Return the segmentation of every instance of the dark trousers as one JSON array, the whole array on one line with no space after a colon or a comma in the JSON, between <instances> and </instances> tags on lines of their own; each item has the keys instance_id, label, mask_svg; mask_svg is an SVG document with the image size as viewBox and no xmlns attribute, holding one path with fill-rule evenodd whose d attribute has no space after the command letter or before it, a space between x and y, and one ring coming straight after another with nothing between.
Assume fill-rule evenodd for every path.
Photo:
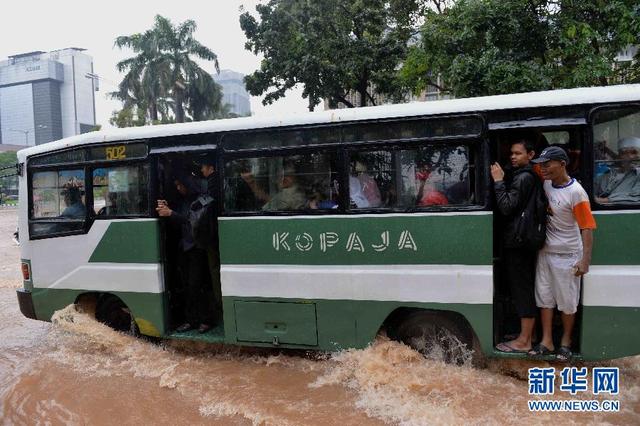
<instances>
[{"instance_id":1,"label":"dark trousers","mask_svg":"<svg viewBox=\"0 0 640 426\"><path fill-rule=\"evenodd\" d=\"M516 248L504 248L504 266L505 276L517 313L520 318L534 318L537 314L537 309L535 301L535 277L537 252L533 251Z\"/></svg>"},{"instance_id":2,"label":"dark trousers","mask_svg":"<svg viewBox=\"0 0 640 426\"><path fill-rule=\"evenodd\" d=\"M199 248L195 247L185 252L181 252L179 256L179 260L181 279L185 293L185 320L192 325L205 324L213 325L214 319L214 313L212 287L211 279L209 271L207 251Z\"/></svg>"}]
</instances>

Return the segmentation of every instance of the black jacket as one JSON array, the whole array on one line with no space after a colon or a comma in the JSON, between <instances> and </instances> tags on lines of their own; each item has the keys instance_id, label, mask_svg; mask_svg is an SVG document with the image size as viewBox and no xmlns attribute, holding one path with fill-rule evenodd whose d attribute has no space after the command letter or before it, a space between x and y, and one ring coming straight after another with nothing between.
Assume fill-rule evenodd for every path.
<instances>
[{"instance_id":1,"label":"black jacket","mask_svg":"<svg viewBox=\"0 0 640 426\"><path fill-rule=\"evenodd\" d=\"M494 183L497 209L504 218L503 235L503 241L506 248L518 247L515 241L515 228L517 219L525 208L528 200L537 182L533 171L531 165L527 165L521 168L514 169L507 180Z\"/></svg>"}]
</instances>

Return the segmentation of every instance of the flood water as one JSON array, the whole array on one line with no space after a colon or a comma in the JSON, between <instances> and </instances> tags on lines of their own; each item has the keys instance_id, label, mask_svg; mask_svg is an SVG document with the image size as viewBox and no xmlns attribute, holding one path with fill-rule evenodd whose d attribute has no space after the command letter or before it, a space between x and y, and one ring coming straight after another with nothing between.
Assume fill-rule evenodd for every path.
<instances>
[{"instance_id":1,"label":"flood water","mask_svg":"<svg viewBox=\"0 0 640 426\"><path fill-rule=\"evenodd\" d=\"M80 425L135 424L215 424L234 425L257 424L291 425L312 424L359 425L393 424L412 425L437 424L546 424L560 422L571 424L640 424L640 356L589 365L616 366L620 368L620 413L529 413L528 406L527 368L548 365L529 361L490 361L487 369L450 366L424 358L405 346L380 337L370 348L333 354L306 353L301 351L259 350L184 342L154 343L117 333L69 307L57 312L53 323L28 320L19 313L14 289L21 284L18 267L19 251L9 240L15 226L15 211L0 211L0 416L2 424ZM570 398L579 399L597 399L589 391ZM568 394L557 392L554 399L568 399Z\"/></svg>"}]
</instances>

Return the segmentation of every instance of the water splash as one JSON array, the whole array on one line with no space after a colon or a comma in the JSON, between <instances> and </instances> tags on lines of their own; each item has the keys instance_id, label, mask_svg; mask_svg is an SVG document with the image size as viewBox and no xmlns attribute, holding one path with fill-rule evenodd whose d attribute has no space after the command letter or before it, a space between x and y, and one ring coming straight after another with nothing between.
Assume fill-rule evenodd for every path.
<instances>
[{"instance_id":1,"label":"water splash","mask_svg":"<svg viewBox=\"0 0 640 426\"><path fill-rule=\"evenodd\" d=\"M530 361L491 360L486 370L470 368L467 356L463 366L448 365L439 360L426 358L407 346L382 336L366 349L329 354L300 351L248 348L183 341L168 341L156 344L111 330L70 306L56 313L35 367L29 375L23 375L7 396L8 414L14 423L50 418L74 424L78 418L92 423L132 421L140 416L141 421L168 424L171 419L179 418L191 424L338 424L342 425L383 424L421 425L426 424L490 424L541 423L561 421L571 424L597 423L636 424L640 421L640 356L599 364L619 366L623 378L620 399L623 412L615 414L572 414L530 413L527 408L527 369L533 365ZM423 349L436 358L440 349L432 345Z\"/></svg>"}]
</instances>

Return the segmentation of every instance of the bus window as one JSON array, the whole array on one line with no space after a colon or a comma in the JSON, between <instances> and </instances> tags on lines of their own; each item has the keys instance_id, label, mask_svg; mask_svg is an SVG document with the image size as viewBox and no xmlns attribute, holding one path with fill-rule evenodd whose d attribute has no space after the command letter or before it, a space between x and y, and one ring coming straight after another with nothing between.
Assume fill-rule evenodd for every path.
<instances>
[{"instance_id":1,"label":"bus window","mask_svg":"<svg viewBox=\"0 0 640 426\"><path fill-rule=\"evenodd\" d=\"M86 214L86 208L84 180L84 169L64 170L34 172L32 176L32 208L30 218L30 236L40 237L83 230Z\"/></svg>"},{"instance_id":2,"label":"bus window","mask_svg":"<svg viewBox=\"0 0 640 426\"><path fill-rule=\"evenodd\" d=\"M138 165L98 168L93 170L93 209L95 214L99 216L111 216L144 215L148 213L148 165Z\"/></svg>"},{"instance_id":3,"label":"bus window","mask_svg":"<svg viewBox=\"0 0 640 426\"><path fill-rule=\"evenodd\" d=\"M333 155L324 153L300 154L299 155L257 158L245 158L228 161L225 167L225 211L234 212L261 211L296 211L313 209L332 209L337 207L337 194L335 190L335 162Z\"/></svg>"},{"instance_id":4,"label":"bus window","mask_svg":"<svg viewBox=\"0 0 640 426\"><path fill-rule=\"evenodd\" d=\"M615 109L595 113L593 131L595 165L594 170L594 198L597 203L607 205L617 205L640 204L640 113L637 108Z\"/></svg>"},{"instance_id":5,"label":"bus window","mask_svg":"<svg viewBox=\"0 0 640 426\"><path fill-rule=\"evenodd\" d=\"M470 164L468 147L463 145L458 146L446 145L429 145L415 149L401 151L402 177L402 190L401 199L404 207L424 207L450 205L462 205L469 204L472 200L472 195L469 168Z\"/></svg>"},{"instance_id":6,"label":"bus window","mask_svg":"<svg viewBox=\"0 0 640 426\"><path fill-rule=\"evenodd\" d=\"M35 219L42 218L65 217L84 217L85 213L84 190L84 170L60 170L58 171L52 171L34 172L32 181L33 183L32 199L33 203L32 218Z\"/></svg>"}]
</instances>

